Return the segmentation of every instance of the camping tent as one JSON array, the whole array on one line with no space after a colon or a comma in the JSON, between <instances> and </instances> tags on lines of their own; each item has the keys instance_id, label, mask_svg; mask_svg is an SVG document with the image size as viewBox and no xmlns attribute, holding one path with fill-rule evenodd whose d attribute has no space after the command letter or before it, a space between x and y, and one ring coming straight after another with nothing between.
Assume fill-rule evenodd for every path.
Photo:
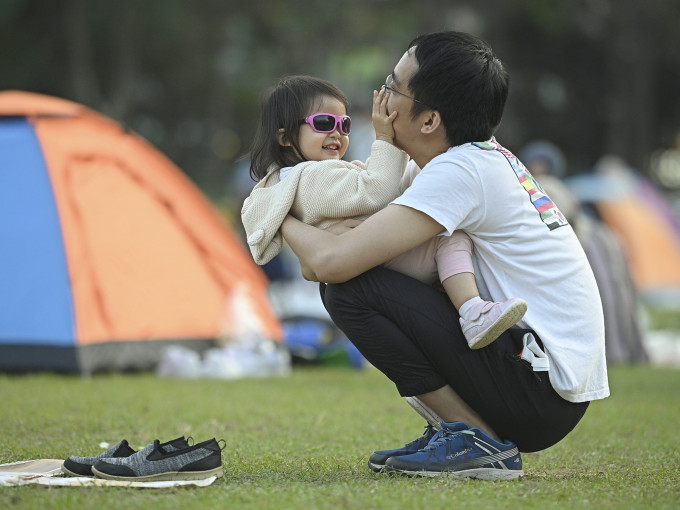
<instances>
[{"instance_id":1,"label":"camping tent","mask_svg":"<svg viewBox=\"0 0 680 510\"><path fill-rule=\"evenodd\" d=\"M677 215L663 195L646 179L632 170L616 157L608 156L599 161L594 173L580 175L568 179L567 183L581 201L595 206L597 212L623 243L636 286L646 300L673 303L680 303L680 222Z\"/></svg>"},{"instance_id":2,"label":"camping tent","mask_svg":"<svg viewBox=\"0 0 680 510\"><path fill-rule=\"evenodd\" d=\"M171 161L141 138L110 119L79 104L47 96L17 91L0 92L0 317L0 371L48 370L70 372L149 369L160 359L162 347L177 342L201 350L211 346L218 337L229 334L237 322L231 301L236 294L255 312L261 335L280 340L283 332L267 297L267 280L237 236L221 219L206 198Z\"/></svg>"}]
</instances>

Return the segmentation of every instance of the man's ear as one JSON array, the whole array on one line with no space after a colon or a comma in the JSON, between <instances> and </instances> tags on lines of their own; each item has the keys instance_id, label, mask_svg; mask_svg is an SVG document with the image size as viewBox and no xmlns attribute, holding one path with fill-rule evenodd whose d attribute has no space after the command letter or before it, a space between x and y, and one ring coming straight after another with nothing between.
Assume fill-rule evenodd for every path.
<instances>
[{"instance_id":1,"label":"man's ear","mask_svg":"<svg viewBox=\"0 0 680 510\"><path fill-rule=\"evenodd\" d=\"M423 113L423 122L421 125L421 133L426 134L431 134L436 131L439 127L443 127L443 122L441 116L437 110L431 110Z\"/></svg>"},{"instance_id":2,"label":"man's ear","mask_svg":"<svg viewBox=\"0 0 680 510\"><path fill-rule=\"evenodd\" d=\"M279 144L284 147L289 147L292 145L288 139L288 136L287 136L284 128L280 128L278 131L277 136Z\"/></svg>"}]
</instances>

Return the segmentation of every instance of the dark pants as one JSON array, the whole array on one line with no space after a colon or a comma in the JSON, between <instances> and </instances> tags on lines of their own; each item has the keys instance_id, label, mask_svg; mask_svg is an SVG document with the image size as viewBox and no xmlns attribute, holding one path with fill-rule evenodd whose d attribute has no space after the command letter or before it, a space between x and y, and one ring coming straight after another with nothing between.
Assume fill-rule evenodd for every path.
<instances>
[{"instance_id":1,"label":"dark pants","mask_svg":"<svg viewBox=\"0 0 680 510\"><path fill-rule=\"evenodd\" d=\"M392 380L402 396L416 396L436 390L448 384L502 438L515 442L520 450L526 452L542 450L558 442L572 430L585 413L588 403L571 403L561 398L552 388L547 372L534 372L529 364L517 356L522 351L522 336L529 330L511 329L487 347L475 351L469 348L460 328L458 313L446 294L414 279L379 266L343 284L321 284L321 295L325 306L334 321L370 362Z\"/></svg>"}]
</instances>

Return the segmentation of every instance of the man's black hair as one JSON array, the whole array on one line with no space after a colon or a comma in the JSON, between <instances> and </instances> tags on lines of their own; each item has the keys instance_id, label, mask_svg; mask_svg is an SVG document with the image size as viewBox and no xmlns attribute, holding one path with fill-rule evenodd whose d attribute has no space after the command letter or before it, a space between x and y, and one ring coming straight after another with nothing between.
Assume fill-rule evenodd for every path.
<instances>
[{"instance_id":1,"label":"man's black hair","mask_svg":"<svg viewBox=\"0 0 680 510\"><path fill-rule=\"evenodd\" d=\"M418 68L407 85L413 95L424 104L414 102L412 109L413 118L430 107L439 111L445 127L449 144L455 146L470 142L483 141L490 139L500 124L509 88L509 76L502 63L494 54L490 46L480 38L466 33L451 31L418 36L408 46L417 60Z\"/></svg>"}]
</instances>

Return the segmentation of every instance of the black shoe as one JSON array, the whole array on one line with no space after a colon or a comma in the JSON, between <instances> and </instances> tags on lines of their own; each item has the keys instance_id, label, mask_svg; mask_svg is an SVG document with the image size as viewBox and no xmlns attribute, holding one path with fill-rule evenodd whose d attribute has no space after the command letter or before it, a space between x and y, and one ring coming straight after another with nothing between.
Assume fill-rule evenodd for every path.
<instances>
[{"instance_id":1,"label":"black shoe","mask_svg":"<svg viewBox=\"0 0 680 510\"><path fill-rule=\"evenodd\" d=\"M102 478L126 481L198 480L208 478L212 476L221 477L223 473L220 444L213 438L207 441L176 451L168 451L157 440L142 450L128 457L122 458L110 458L97 461L92 470L95 475Z\"/></svg>"},{"instance_id":2,"label":"black shoe","mask_svg":"<svg viewBox=\"0 0 680 510\"><path fill-rule=\"evenodd\" d=\"M108 450L96 456L90 457L85 457L71 456L64 461L61 468L62 472L71 476L93 476L92 467L95 463L101 459L108 458L126 458L137 452L130 447L127 440L124 439ZM163 444L163 448L171 450L176 450L185 448L190 445L183 436Z\"/></svg>"}]
</instances>

